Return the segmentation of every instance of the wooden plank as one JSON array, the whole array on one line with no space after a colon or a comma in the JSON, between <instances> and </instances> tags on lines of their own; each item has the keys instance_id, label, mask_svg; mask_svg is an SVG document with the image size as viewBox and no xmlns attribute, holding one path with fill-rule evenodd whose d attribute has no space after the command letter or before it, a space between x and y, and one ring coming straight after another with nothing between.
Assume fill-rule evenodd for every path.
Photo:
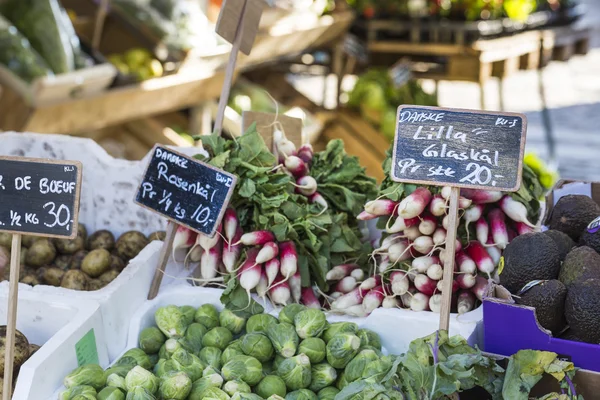
<instances>
[{"instance_id":1,"label":"wooden plank","mask_svg":"<svg viewBox=\"0 0 600 400\"><path fill-rule=\"evenodd\" d=\"M450 196L450 204L448 216L448 226L445 250L446 258L443 262L443 280L442 301L440 313L440 330L444 330L448 331L452 297L452 292L455 257L454 258L455 251L457 231L459 222L458 209L458 205L460 194L460 189L452 186Z\"/></svg>"},{"instance_id":2,"label":"wooden plank","mask_svg":"<svg viewBox=\"0 0 600 400\"><path fill-rule=\"evenodd\" d=\"M24 131L28 121L31 117L33 113L33 109L25 103L22 97L16 92L8 87L3 87L0 96L0 123L0 130L9 131Z\"/></svg>"},{"instance_id":3,"label":"wooden plank","mask_svg":"<svg viewBox=\"0 0 600 400\"><path fill-rule=\"evenodd\" d=\"M14 358L15 338L18 298L18 291L21 253L21 234L14 234L12 238L11 257L9 281L9 298L6 335L5 351L3 383L3 400L9 400L12 396L13 370Z\"/></svg>"},{"instance_id":4,"label":"wooden plank","mask_svg":"<svg viewBox=\"0 0 600 400\"><path fill-rule=\"evenodd\" d=\"M171 254L172 250L173 243L178 225L172 222L168 224L166 234L165 240L159 256L159 262L156 268L155 272L148 295L148 300L152 300L157 296L162 280L164 272L165 267Z\"/></svg>"},{"instance_id":5,"label":"wooden plank","mask_svg":"<svg viewBox=\"0 0 600 400\"><path fill-rule=\"evenodd\" d=\"M496 77L502 78L507 77L517 72L520 68L521 56L511 56L504 60L493 63L492 68L492 75Z\"/></svg>"},{"instance_id":6,"label":"wooden plank","mask_svg":"<svg viewBox=\"0 0 600 400\"><path fill-rule=\"evenodd\" d=\"M448 44L437 44L419 43L399 42L377 41L368 42L368 48L370 52L396 53L400 53L416 55L436 55L445 56L463 54L467 51L467 47Z\"/></svg>"}]
</instances>

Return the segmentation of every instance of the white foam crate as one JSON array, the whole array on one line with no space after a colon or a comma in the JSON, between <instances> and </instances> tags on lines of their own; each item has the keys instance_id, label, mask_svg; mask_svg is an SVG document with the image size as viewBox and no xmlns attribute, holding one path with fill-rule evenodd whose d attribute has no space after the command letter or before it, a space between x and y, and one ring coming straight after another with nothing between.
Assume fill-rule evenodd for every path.
<instances>
[{"instance_id":1,"label":"white foam crate","mask_svg":"<svg viewBox=\"0 0 600 400\"><path fill-rule=\"evenodd\" d=\"M99 304L94 301L65 302L64 297L48 296L41 297L26 285L20 285L19 290L17 321L17 329L27 337L29 342L43 346L22 365L15 388L13 399L24 400L39 400L46 399L48 394L52 392L68 373L78 366L75 347L76 343L92 329L96 339L96 348L100 364L105 365L109 363L103 324ZM0 324L6 324L6 320L8 300L8 290L0 292ZM8 286L6 281L1 286Z\"/></svg>"}]
</instances>

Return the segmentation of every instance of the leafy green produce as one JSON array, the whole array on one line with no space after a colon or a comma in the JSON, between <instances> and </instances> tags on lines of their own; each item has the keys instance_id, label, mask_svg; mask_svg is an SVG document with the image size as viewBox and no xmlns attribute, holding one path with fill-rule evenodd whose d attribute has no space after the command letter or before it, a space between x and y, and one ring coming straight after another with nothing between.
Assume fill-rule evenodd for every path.
<instances>
[{"instance_id":1,"label":"leafy green produce","mask_svg":"<svg viewBox=\"0 0 600 400\"><path fill-rule=\"evenodd\" d=\"M139 347L147 354L153 354L158 353L161 347L165 342L166 338L162 332L158 328L154 327L149 327L140 332L139 343Z\"/></svg>"},{"instance_id":2,"label":"leafy green produce","mask_svg":"<svg viewBox=\"0 0 600 400\"><path fill-rule=\"evenodd\" d=\"M203 347L215 347L223 351L229 344L232 340L233 336L230 330L226 329L228 328L218 326L214 328L209 331L203 336L202 343Z\"/></svg>"},{"instance_id":3,"label":"leafy green produce","mask_svg":"<svg viewBox=\"0 0 600 400\"><path fill-rule=\"evenodd\" d=\"M298 354L305 354L309 359L312 365L316 364L324 360L326 356L326 343L322 339L318 338L308 338L301 341L298 348Z\"/></svg>"},{"instance_id":4,"label":"leafy green produce","mask_svg":"<svg viewBox=\"0 0 600 400\"><path fill-rule=\"evenodd\" d=\"M331 385L336 381L337 377L337 370L330 365L326 363L316 364L311 366L311 382L309 387L311 391L317 392L322 389Z\"/></svg>"},{"instance_id":5,"label":"leafy green produce","mask_svg":"<svg viewBox=\"0 0 600 400\"><path fill-rule=\"evenodd\" d=\"M177 337L183 337L187 328L185 316L177 306L169 305L171 306L161 307L155 312L155 321L158 327L168 338Z\"/></svg>"},{"instance_id":6,"label":"leafy green produce","mask_svg":"<svg viewBox=\"0 0 600 400\"><path fill-rule=\"evenodd\" d=\"M267 375L262 379L256 387L255 390L258 395L264 398L268 398L272 395L278 395L285 398L287 392L286 385L282 378L278 376L274 375Z\"/></svg>"},{"instance_id":7,"label":"leafy green produce","mask_svg":"<svg viewBox=\"0 0 600 400\"><path fill-rule=\"evenodd\" d=\"M279 314L279 321L285 323L294 324L294 320L296 315L302 311L306 310L308 308L302 304L292 303L283 307Z\"/></svg>"},{"instance_id":8,"label":"leafy green produce","mask_svg":"<svg viewBox=\"0 0 600 400\"><path fill-rule=\"evenodd\" d=\"M326 350L328 363L337 368L344 368L354 357L358 352L360 345L360 339L355 335L348 333L337 333L327 344Z\"/></svg>"},{"instance_id":9,"label":"leafy green produce","mask_svg":"<svg viewBox=\"0 0 600 400\"><path fill-rule=\"evenodd\" d=\"M296 332L301 339L305 339L311 337L319 337L325 329L328 323L325 315L323 311L312 308L304 310L295 315L294 319L294 323L296 330Z\"/></svg>"},{"instance_id":10,"label":"leafy green produce","mask_svg":"<svg viewBox=\"0 0 600 400\"><path fill-rule=\"evenodd\" d=\"M278 367L277 373L283 380L290 391L306 388L308 388L311 382L311 368L310 361L307 356L300 354L300 355L283 360Z\"/></svg>"},{"instance_id":11,"label":"leafy green produce","mask_svg":"<svg viewBox=\"0 0 600 400\"><path fill-rule=\"evenodd\" d=\"M246 383L240 380L232 380L227 382L223 385L223 389L229 396L233 396L236 393L250 393L252 392L250 386Z\"/></svg>"},{"instance_id":12,"label":"leafy green produce","mask_svg":"<svg viewBox=\"0 0 600 400\"><path fill-rule=\"evenodd\" d=\"M220 388L223 383L223 378L217 374L213 374L208 376L201 378L193 382L192 388L189 396L189 400L199 400L204 398L203 396L206 391L210 388Z\"/></svg>"},{"instance_id":13,"label":"leafy green produce","mask_svg":"<svg viewBox=\"0 0 600 400\"><path fill-rule=\"evenodd\" d=\"M327 344L337 333L349 333L356 334L359 328L357 324L352 322L336 322L328 325L323 334L322 338Z\"/></svg>"},{"instance_id":14,"label":"leafy green produce","mask_svg":"<svg viewBox=\"0 0 600 400\"><path fill-rule=\"evenodd\" d=\"M219 348L215 347L207 346L200 351L199 356L200 360L216 369L220 369L222 364L221 365L222 352Z\"/></svg>"},{"instance_id":15,"label":"leafy green produce","mask_svg":"<svg viewBox=\"0 0 600 400\"><path fill-rule=\"evenodd\" d=\"M220 313L219 317L220 325L226 328L231 331L231 333L235 334L239 334L244 328L246 324L246 319L242 317L237 315L230 310L226 308Z\"/></svg>"},{"instance_id":16,"label":"leafy green produce","mask_svg":"<svg viewBox=\"0 0 600 400\"><path fill-rule=\"evenodd\" d=\"M184 317L184 321L185 325L189 325L194 322L194 320L196 309L191 306L187 305L185 306L180 306L179 309L181 313L182 313Z\"/></svg>"},{"instance_id":17,"label":"leafy green produce","mask_svg":"<svg viewBox=\"0 0 600 400\"><path fill-rule=\"evenodd\" d=\"M247 383L248 385L253 386L257 384L262 378L262 364L256 358L242 355L233 357L228 363L223 366L222 371L223 377L227 380L239 379Z\"/></svg>"},{"instance_id":18,"label":"leafy green produce","mask_svg":"<svg viewBox=\"0 0 600 400\"><path fill-rule=\"evenodd\" d=\"M251 356L257 359L262 362L268 361L273 357L274 351L273 345L269 339L265 334L256 332L254 333L249 333L245 335L241 339L241 348L244 354Z\"/></svg>"},{"instance_id":19,"label":"leafy green produce","mask_svg":"<svg viewBox=\"0 0 600 400\"><path fill-rule=\"evenodd\" d=\"M139 366L136 366L129 372L125 378L125 382L127 390L130 391L137 387L141 387L147 390L154 395L157 391L159 386L159 379L149 371Z\"/></svg>"},{"instance_id":20,"label":"leafy green produce","mask_svg":"<svg viewBox=\"0 0 600 400\"><path fill-rule=\"evenodd\" d=\"M276 352L286 358L292 357L296 352L299 343L299 339L296 333L296 331L293 325L282 322L276 325L270 325L267 329L267 336L271 341Z\"/></svg>"},{"instance_id":21,"label":"leafy green produce","mask_svg":"<svg viewBox=\"0 0 600 400\"><path fill-rule=\"evenodd\" d=\"M97 400L125 400L125 394L119 389L115 387L107 387L103 389L97 394Z\"/></svg>"},{"instance_id":22,"label":"leafy green produce","mask_svg":"<svg viewBox=\"0 0 600 400\"><path fill-rule=\"evenodd\" d=\"M170 372L161 378L158 393L161 398L175 400L185 400L189 394L192 388L192 382L188 375L183 372Z\"/></svg>"},{"instance_id":23,"label":"leafy green produce","mask_svg":"<svg viewBox=\"0 0 600 400\"><path fill-rule=\"evenodd\" d=\"M71 388L77 386L90 386L98 390L103 388L106 384L106 376L103 369L99 366L95 364L87 364L76 369L66 376L63 383L66 388Z\"/></svg>"},{"instance_id":24,"label":"leafy green produce","mask_svg":"<svg viewBox=\"0 0 600 400\"><path fill-rule=\"evenodd\" d=\"M248 333L257 332L262 332L266 334L267 328L269 325L278 323L278 319L273 316L268 314L258 314L250 317L247 322L245 328Z\"/></svg>"},{"instance_id":25,"label":"leafy green produce","mask_svg":"<svg viewBox=\"0 0 600 400\"><path fill-rule=\"evenodd\" d=\"M80 400L95 400L97 395L97 391L93 386L85 385L76 385L62 392L59 396L59 400L72 400L77 398Z\"/></svg>"},{"instance_id":26,"label":"leafy green produce","mask_svg":"<svg viewBox=\"0 0 600 400\"><path fill-rule=\"evenodd\" d=\"M219 314L217 310L213 305L209 304L204 304L196 310L194 321L198 323L202 324L209 330L219 326L220 323L219 318Z\"/></svg>"}]
</instances>

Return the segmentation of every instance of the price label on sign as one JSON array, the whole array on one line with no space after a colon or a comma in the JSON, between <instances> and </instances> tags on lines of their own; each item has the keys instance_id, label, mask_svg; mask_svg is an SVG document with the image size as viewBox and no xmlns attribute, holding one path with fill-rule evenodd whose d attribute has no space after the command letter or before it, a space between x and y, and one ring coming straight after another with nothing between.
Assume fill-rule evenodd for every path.
<instances>
[{"instance_id":1,"label":"price label on sign","mask_svg":"<svg viewBox=\"0 0 600 400\"><path fill-rule=\"evenodd\" d=\"M524 115L513 113L498 113L418 106L400 106L398 110L396 132L393 156L392 179L398 182L409 182L428 185L438 185L513 192L519 189L521 183L522 165L526 133L526 119Z\"/></svg>"},{"instance_id":2,"label":"price label on sign","mask_svg":"<svg viewBox=\"0 0 600 400\"><path fill-rule=\"evenodd\" d=\"M137 193L135 201L140 205L150 209L183 226L212 237L217 229L237 181L237 177L203 162L158 145L153 149L151 158Z\"/></svg>"},{"instance_id":3,"label":"price label on sign","mask_svg":"<svg viewBox=\"0 0 600 400\"><path fill-rule=\"evenodd\" d=\"M0 231L4 231L21 234L33 234L42 236L64 238L76 238L82 171L82 166L80 162L46 160L17 157L0 157Z\"/></svg>"}]
</instances>

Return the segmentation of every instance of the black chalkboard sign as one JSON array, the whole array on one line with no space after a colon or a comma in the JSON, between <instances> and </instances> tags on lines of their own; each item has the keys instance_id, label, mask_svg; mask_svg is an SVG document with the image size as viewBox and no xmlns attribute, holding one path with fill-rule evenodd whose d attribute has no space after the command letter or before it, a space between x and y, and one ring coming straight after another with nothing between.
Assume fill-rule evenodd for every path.
<instances>
[{"instance_id":1,"label":"black chalkboard sign","mask_svg":"<svg viewBox=\"0 0 600 400\"><path fill-rule=\"evenodd\" d=\"M67 161L59 161L18 157L0 157L0 231L22 234L30 234L50 237L67 238L76 238L82 171L82 166L80 162Z\"/></svg>"},{"instance_id":2,"label":"black chalkboard sign","mask_svg":"<svg viewBox=\"0 0 600 400\"><path fill-rule=\"evenodd\" d=\"M523 114L478 111L407 105L398 107L397 122L391 176L394 181L492 190L515 191L520 187L526 132L526 118Z\"/></svg>"},{"instance_id":3,"label":"black chalkboard sign","mask_svg":"<svg viewBox=\"0 0 600 400\"><path fill-rule=\"evenodd\" d=\"M135 201L140 205L150 209L183 226L212 237L216 231L237 181L237 177L200 161L158 145L153 149L151 158L137 193Z\"/></svg>"}]
</instances>

